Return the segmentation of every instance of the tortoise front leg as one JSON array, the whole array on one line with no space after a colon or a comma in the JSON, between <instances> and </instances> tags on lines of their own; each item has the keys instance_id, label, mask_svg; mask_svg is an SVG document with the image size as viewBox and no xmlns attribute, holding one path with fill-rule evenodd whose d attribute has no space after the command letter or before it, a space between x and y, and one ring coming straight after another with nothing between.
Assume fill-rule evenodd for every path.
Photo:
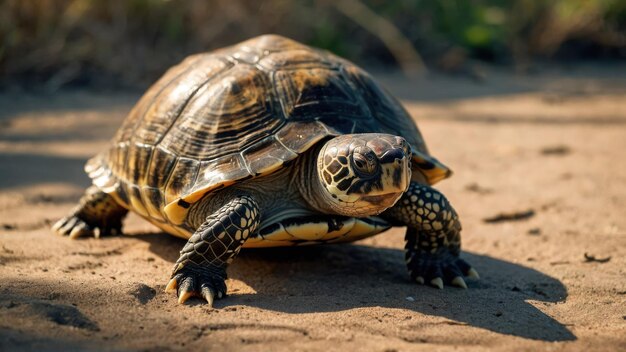
<instances>
[{"instance_id":1,"label":"tortoise front leg","mask_svg":"<svg viewBox=\"0 0 626 352\"><path fill-rule=\"evenodd\" d=\"M80 199L79 203L72 211L69 215L59 220L52 226L52 230L61 235L66 235L73 239L83 236L92 235L97 238L103 235L110 235L121 234L122 221L128 212L128 210L119 205L110 195L103 192L94 186L90 186L85 192L84 196Z\"/></svg>"},{"instance_id":2,"label":"tortoise front leg","mask_svg":"<svg viewBox=\"0 0 626 352\"><path fill-rule=\"evenodd\" d=\"M431 187L412 182L408 190L394 206L385 212L383 216L396 225L407 226L405 245L406 252L405 257L411 279L421 284L427 282L436 287L442 289L444 282L467 289L463 276L478 278L478 273L466 262L459 258L461 242L460 237L461 225L457 213L443 194Z\"/></svg>"},{"instance_id":3,"label":"tortoise front leg","mask_svg":"<svg viewBox=\"0 0 626 352\"><path fill-rule=\"evenodd\" d=\"M225 283L227 266L238 253L248 237L256 230L259 224L260 215L258 205L251 196L240 196L233 199L207 218L188 241L181 251L173 270L172 277L166 288L167 292L177 292L178 302L183 303L192 296L204 298L211 307L215 297L222 298L226 293L226 287Z\"/></svg>"}]
</instances>

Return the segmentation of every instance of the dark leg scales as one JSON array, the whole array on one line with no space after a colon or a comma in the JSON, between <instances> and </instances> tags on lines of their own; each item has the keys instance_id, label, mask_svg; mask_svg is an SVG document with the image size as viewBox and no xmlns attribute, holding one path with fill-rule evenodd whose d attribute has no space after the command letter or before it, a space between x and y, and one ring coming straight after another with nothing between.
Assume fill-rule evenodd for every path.
<instances>
[{"instance_id":1,"label":"dark leg scales","mask_svg":"<svg viewBox=\"0 0 626 352\"><path fill-rule=\"evenodd\" d=\"M191 237L180 253L180 257L175 264L171 279L166 288L166 292L176 292L179 303L183 303L191 297L204 298L211 307L215 298L223 298L226 294L226 287L225 283L227 266L236 256L247 239L258 228L260 215L257 203L250 196L240 196L233 199L207 218Z\"/></svg>"},{"instance_id":2,"label":"dark leg scales","mask_svg":"<svg viewBox=\"0 0 626 352\"><path fill-rule=\"evenodd\" d=\"M87 236L91 235L97 238L101 236L122 234L122 221L128 211L120 205L109 195L92 186L86 190L85 194L81 199L77 207L67 216L59 220L52 226L52 230L58 234L64 236L68 236L73 239L83 236Z\"/></svg>"},{"instance_id":3,"label":"dark leg scales","mask_svg":"<svg viewBox=\"0 0 626 352\"><path fill-rule=\"evenodd\" d=\"M406 253L405 257L411 280L423 284L429 284L435 287L442 289L445 283L464 288L468 288L463 277L478 278L478 273L466 262L459 258L461 243L460 233L461 225L456 212L444 195L432 187L416 183L412 183L407 191L397 203L382 215L396 226L407 226L406 240Z\"/></svg>"}]
</instances>

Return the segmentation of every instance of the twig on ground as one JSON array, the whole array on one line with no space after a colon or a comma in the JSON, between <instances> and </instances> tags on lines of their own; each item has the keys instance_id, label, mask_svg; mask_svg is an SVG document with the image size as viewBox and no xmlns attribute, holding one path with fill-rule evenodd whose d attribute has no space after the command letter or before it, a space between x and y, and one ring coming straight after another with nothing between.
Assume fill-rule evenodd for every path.
<instances>
[{"instance_id":1,"label":"twig on ground","mask_svg":"<svg viewBox=\"0 0 626 352\"><path fill-rule=\"evenodd\" d=\"M506 213L501 213L491 217L483 219L484 222L489 223L495 223L507 221L513 221L524 220L529 218L535 215L535 211L531 209L527 210L518 212Z\"/></svg>"},{"instance_id":2,"label":"twig on ground","mask_svg":"<svg viewBox=\"0 0 626 352\"><path fill-rule=\"evenodd\" d=\"M585 252L584 254L585 262L590 262L605 263L610 261L612 257L610 256L603 258L597 258L593 255L591 255Z\"/></svg>"}]
</instances>

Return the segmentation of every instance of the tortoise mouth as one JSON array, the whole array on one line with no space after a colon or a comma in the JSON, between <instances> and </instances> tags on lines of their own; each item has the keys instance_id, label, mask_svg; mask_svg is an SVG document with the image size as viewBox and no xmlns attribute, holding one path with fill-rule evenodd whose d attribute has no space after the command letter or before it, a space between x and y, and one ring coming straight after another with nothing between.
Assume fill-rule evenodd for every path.
<instances>
[{"instance_id":1,"label":"tortoise mouth","mask_svg":"<svg viewBox=\"0 0 626 352\"><path fill-rule=\"evenodd\" d=\"M365 201L369 203L378 207L382 207L387 208L393 206L400 197L402 193L400 192L394 192L396 193L383 194L385 195L365 196L361 197L361 200Z\"/></svg>"}]
</instances>

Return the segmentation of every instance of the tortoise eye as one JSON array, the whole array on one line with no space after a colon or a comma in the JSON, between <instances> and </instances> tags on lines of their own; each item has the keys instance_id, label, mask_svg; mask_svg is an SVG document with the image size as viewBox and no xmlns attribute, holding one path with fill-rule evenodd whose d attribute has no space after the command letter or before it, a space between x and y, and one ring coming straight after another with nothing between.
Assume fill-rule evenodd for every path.
<instances>
[{"instance_id":1,"label":"tortoise eye","mask_svg":"<svg viewBox=\"0 0 626 352\"><path fill-rule=\"evenodd\" d=\"M371 155L364 155L358 152L353 154L353 159L352 157L354 167L356 172L360 174L367 175L372 175L376 170L376 163L375 158Z\"/></svg>"}]
</instances>

